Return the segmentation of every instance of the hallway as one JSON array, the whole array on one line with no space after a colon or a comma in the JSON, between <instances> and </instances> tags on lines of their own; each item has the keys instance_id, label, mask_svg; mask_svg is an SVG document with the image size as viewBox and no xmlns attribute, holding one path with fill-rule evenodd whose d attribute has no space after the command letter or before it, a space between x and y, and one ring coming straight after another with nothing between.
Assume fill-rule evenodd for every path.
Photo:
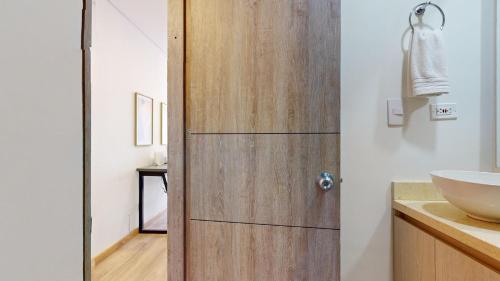
<instances>
[{"instance_id":1,"label":"hallway","mask_svg":"<svg viewBox=\"0 0 500 281\"><path fill-rule=\"evenodd\" d=\"M110 256L97 265L93 273L93 281L167 281L167 234L156 235L146 234L139 234Z\"/></svg>"}]
</instances>

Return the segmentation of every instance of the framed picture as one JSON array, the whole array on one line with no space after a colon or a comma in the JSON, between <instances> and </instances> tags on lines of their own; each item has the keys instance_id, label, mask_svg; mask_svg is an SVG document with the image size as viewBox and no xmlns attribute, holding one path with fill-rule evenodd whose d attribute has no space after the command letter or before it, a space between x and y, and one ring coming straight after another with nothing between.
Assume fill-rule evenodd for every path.
<instances>
[{"instance_id":1,"label":"framed picture","mask_svg":"<svg viewBox=\"0 0 500 281\"><path fill-rule=\"evenodd\" d=\"M135 109L136 117L135 115L136 141L135 139L136 146L147 146L153 144L153 99L138 93L136 93L135 101L136 111Z\"/></svg>"},{"instance_id":2,"label":"framed picture","mask_svg":"<svg viewBox=\"0 0 500 281\"><path fill-rule=\"evenodd\" d=\"M161 117L161 145L167 145L168 141L168 117L167 112L168 114L167 108L167 104L165 103L161 103L160 113Z\"/></svg>"}]
</instances>

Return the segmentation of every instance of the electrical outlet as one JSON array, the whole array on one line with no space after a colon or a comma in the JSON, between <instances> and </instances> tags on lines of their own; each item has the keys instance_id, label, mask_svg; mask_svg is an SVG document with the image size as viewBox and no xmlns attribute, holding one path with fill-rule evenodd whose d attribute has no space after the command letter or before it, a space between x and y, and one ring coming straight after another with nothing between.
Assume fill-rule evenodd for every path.
<instances>
[{"instance_id":1,"label":"electrical outlet","mask_svg":"<svg viewBox=\"0 0 500 281\"><path fill-rule=\"evenodd\" d=\"M432 120L451 120L456 119L458 118L457 105L456 103L440 103L436 104L432 104L430 105L431 117Z\"/></svg>"}]
</instances>

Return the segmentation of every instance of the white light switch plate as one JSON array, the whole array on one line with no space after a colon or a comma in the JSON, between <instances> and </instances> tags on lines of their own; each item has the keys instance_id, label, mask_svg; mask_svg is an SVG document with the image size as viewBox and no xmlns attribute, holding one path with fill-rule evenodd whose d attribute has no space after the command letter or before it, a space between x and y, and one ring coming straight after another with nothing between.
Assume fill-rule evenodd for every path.
<instances>
[{"instance_id":1,"label":"white light switch plate","mask_svg":"<svg viewBox=\"0 0 500 281\"><path fill-rule=\"evenodd\" d=\"M458 118L457 105L456 103L439 103L437 104L432 104L430 105L431 117L432 120L453 120Z\"/></svg>"},{"instance_id":2,"label":"white light switch plate","mask_svg":"<svg viewBox=\"0 0 500 281\"><path fill-rule=\"evenodd\" d=\"M401 99L391 99L387 100L387 113L388 125L391 126L400 126L404 125L404 115L403 104Z\"/></svg>"}]
</instances>

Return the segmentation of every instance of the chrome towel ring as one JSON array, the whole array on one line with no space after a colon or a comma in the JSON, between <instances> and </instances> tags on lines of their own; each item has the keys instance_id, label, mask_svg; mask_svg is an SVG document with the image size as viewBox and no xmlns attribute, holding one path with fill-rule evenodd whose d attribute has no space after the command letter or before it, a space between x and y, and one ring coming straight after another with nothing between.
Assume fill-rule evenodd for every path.
<instances>
[{"instance_id":1,"label":"chrome towel ring","mask_svg":"<svg viewBox=\"0 0 500 281\"><path fill-rule=\"evenodd\" d=\"M442 23L440 28L443 30L446 20L444 12L439 6L435 4L430 1L422 3L414 7L410 13L409 18L409 23L412 30L413 32L414 30L414 26L412 22L412 16L414 15L418 17L424 15L425 11L428 6L432 6L439 10L442 16Z\"/></svg>"}]
</instances>

